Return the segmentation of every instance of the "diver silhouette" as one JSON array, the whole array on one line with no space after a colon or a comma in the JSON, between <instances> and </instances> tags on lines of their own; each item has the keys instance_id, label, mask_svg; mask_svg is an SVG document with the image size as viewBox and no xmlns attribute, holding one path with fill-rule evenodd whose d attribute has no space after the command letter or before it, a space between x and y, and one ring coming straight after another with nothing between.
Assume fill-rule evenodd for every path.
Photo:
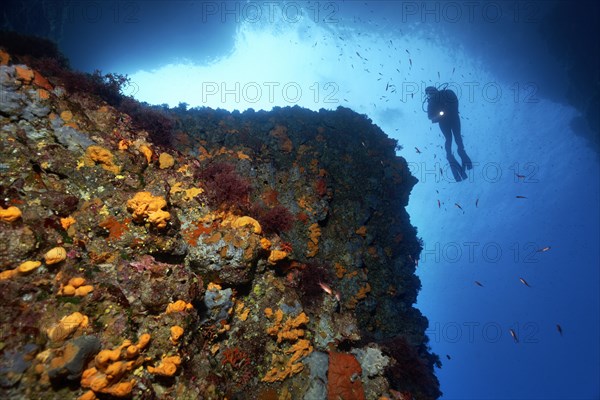
<instances>
[{"instance_id":1,"label":"diver silhouette","mask_svg":"<svg viewBox=\"0 0 600 400\"><path fill-rule=\"evenodd\" d=\"M466 153L461 134L461 126L458 108L459 103L456 95L452 90L446 89L447 85L439 91L436 87L430 86L425 89L428 105L427 110L428 118L434 123L439 123L439 126L445 138L445 144L446 156L450 166L454 179L458 182L467 178L465 171L472 169L472 162ZM457 146L457 151L462 161L462 167L457 161L452 152L452 139L453 135Z\"/></svg>"}]
</instances>

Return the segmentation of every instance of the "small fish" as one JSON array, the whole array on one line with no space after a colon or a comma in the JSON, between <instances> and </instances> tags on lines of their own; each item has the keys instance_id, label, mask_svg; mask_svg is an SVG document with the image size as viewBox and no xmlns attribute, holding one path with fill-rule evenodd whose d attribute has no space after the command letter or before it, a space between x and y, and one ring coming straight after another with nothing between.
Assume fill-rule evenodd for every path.
<instances>
[{"instance_id":1,"label":"small fish","mask_svg":"<svg viewBox=\"0 0 600 400\"><path fill-rule=\"evenodd\" d=\"M397 68L396 67L396 71L400 73L399 69Z\"/></svg>"},{"instance_id":2,"label":"small fish","mask_svg":"<svg viewBox=\"0 0 600 400\"><path fill-rule=\"evenodd\" d=\"M523 179L527 176L523 175L522 175L515 173L515 176L520 179Z\"/></svg>"},{"instance_id":3,"label":"small fish","mask_svg":"<svg viewBox=\"0 0 600 400\"><path fill-rule=\"evenodd\" d=\"M414 99L414 93L411 93L411 99Z\"/></svg>"},{"instance_id":4,"label":"small fish","mask_svg":"<svg viewBox=\"0 0 600 400\"><path fill-rule=\"evenodd\" d=\"M448 360L451 360L451 356L447 354L446 356Z\"/></svg>"},{"instance_id":5,"label":"small fish","mask_svg":"<svg viewBox=\"0 0 600 400\"><path fill-rule=\"evenodd\" d=\"M477 198L475 204L477 209L477 206L478 208L479 199L480 198Z\"/></svg>"},{"instance_id":6,"label":"small fish","mask_svg":"<svg viewBox=\"0 0 600 400\"><path fill-rule=\"evenodd\" d=\"M341 297L340 292L336 291L334 294L334 296L338 303L341 301Z\"/></svg>"},{"instance_id":7,"label":"small fish","mask_svg":"<svg viewBox=\"0 0 600 400\"><path fill-rule=\"evenodd\" d=\"M441 203L439 199L437 201L438 205L438 208L441 208Z\"/></svg>"},{"instance_id":8,"label":"small fish","mask_svg":"<svg viewBox=\"0 0 600 400\"><path fill-rule=\"evenodd\" d=\"M442 168L438 169L440 170L440 175L443 176L443 172Z\"/></svg>"},{"instance_id":9,"label":"small fish","mask_svg":"<svg viewBox=\"0 0 600 400\"><path fill-rule=\"evenodd\" d=\"M440 76L439 70L437 73L438 75L438 79L441 79Z\"/></svg>"},{"instance_id":10,"label":"small fish","mask_svg":"<svg viewBox=\"0 0 600 400\"><path fill-rule=\"evenodd\" d=\"M527 199L527 197L519 195L517 195L516 198L519 199Z\"/></svg>"},{"instance_id":11,"label":"small fish","mask_svg":"<svg viewBox=\"0 0 600 400\"><path fill-rule=\"evenodd\" d=\"M330 295L334 294L333 293L332 289L327 285L321 282L319 282L319 285L324 292Z\"/></svg>"},{"instance_id":12,"label":"small fish","mask_svg":"<svg viewBox=\"0 0 600 400\"><path fill-rule=\"evenodd\" d=\"M519 278L520 282L524 284L525 286L530 287L531 287L523 278Z\"/></svg>"},{"instance_id":13,"label":"small fish","mask_svg":"<svg viewBox=\"0 0 600 400\"><path fill-rule=\"evenodd\" d=\"M546 246L546 247L541 248L536 251L538 252L545 252L551 249L551 247L550 246Z\"/></svg>"},{"instance_id":14,"label":"small fish","mask_svg":"<svg viewBox=\"0 0 600 400\"><path fill-rule=\"evenodd\" d=\"M455 70L455 66L452 71L452 75L454 75Z\"/></svg>"},{"instance_id":15,"label":"small fish","mask_svg":"<svg viewBox=\"0 0 600 400\"><path fill-rule=\"evenodd\" d=\"M409 58L409 62L411 68L412 66L412 59Z\"/></svg>"},{"instance_id":16,"label":"small fish","mask_svg":"<svg viewBox=\"0 0 600 400\"><path fill-rule=\"evenodd\" d=\"M455 206L464 212L463 208L457 203L455 203Z\"/></svg>"},{"instance_id":17,"label":"small fish","mask_svg":"<svg viewBox=\"0 0 600 400\"><path fill-rule=\"evenodd\" d=\"M484 287L484 285L478 281L474 281L475 284L481 287Z\"/></svg>"},{"instance_id":18,"label":"small fish","mask_svg":"<svg viewBox=\"0 0 600 400\"><path fill-rule=\"evenodd\" d=\"M422 152L417 148L419 147L415 147L416 152L417 154L421 154Z\"/></svg>"},{"instance_id":19,"label":"small fish","mask_svg":"<svg viewBox=\"0 0 600 400\"><path fill-rule=\"evenodd\" d=\"M359 58L363 59L363 58L359 53L357 50L356 53Z\"/></svg>"},{"instance_id":20,"label":"small fish","mask_svg":"<svg viewBox=\"0 0 600 400\"><path fill-rule=\"evenodd\" d=\"M387 91L389 87L389 81L386 85L385 91L386 90Z\"/></svg>"},{"instance_id":21,"label":"small fish","mask_svg":"<svg viewBox=\"0 0 600 400\"><path fill-rule=\"evenodd\" d=\"M556 324L557 331L558 331L561 336L563 336L563 332L562 328L560 324Z\"/></svg>"},{"instance_id":22,"label":"small fish","mask_svg":"<svg viewBox=\"0 0 600 400\"><path fill-rule=\"evenodd\" d=\"M410 55L410 51L409 53L408 49L405 49L406 53Z\"/></svg>"},{"instance_id":23,"label":"small fish","mask_svg":"<svg viewBox=\"0 0 600 400\"><path fill-rule=\"evenodd\" d=\"M514 330L510 329L509 328L509 332L513 338L515 342L515 343L519 343L518 337L517 336Z\"/></svg>"}]
</instances>

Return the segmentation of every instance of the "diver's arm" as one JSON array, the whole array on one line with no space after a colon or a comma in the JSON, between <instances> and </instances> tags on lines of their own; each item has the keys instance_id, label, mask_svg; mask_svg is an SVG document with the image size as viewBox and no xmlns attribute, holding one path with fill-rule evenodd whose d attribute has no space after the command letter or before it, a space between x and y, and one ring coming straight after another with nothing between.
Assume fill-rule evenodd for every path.
<instances>
[{"instance_id":1,"label":"diver's arm","mask_svg":"<svg viewBox=\"0 0 600 400\"><path fill-rule=\"evenodd\" d=\"M430 101L428 105L428 111L427 109L428 114L428 118L433 122L431 123L436 123L440 120L443 113L440 109L439 104L436 103L438 102ZM439 114L442 113L442 115Z\"/></svg>"}]
</instances>

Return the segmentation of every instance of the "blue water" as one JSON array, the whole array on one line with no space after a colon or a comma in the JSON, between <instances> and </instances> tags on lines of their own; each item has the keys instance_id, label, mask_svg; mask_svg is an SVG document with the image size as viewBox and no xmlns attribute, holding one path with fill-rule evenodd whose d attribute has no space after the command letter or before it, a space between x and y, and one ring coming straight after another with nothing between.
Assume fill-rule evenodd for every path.
<instances>
[{"instance_id":1,"label":"blue water","mask_svg":"<svg viewBox=\"0 0 600 400\"><path fill-rule=\"evenodd\" d=\"M262 2L155 2L126 3L135 8L105 9L93 22L76 9L62 44L76 68L127 73L133 78L128 94L153 104L204 106L228 109L265 109L296 104L315 110L343 105L365 114L404 147L398 154L406 158L419 182L412 191L408 212L426 246L417 269L423 285L417 305L430 321L431 350L440 355L443 365L437 372L445 399L596 399L600 396L599 257L599 156L586 144L580 126L572 123L581 113L565 98L568 84L565 68L549 53L547 37L537 29L551 2L475 2L467 3L405 2L287 2L281 9ZM428 121L422 107L424 87L447 82L459 94L464 143L475 165L467 181L457 183L448 178L440 130ZM509 329L515 330L519 344L510 336ZM597 51L590 49L590 57L598 57Z\"/></svg>"}]
</instances>

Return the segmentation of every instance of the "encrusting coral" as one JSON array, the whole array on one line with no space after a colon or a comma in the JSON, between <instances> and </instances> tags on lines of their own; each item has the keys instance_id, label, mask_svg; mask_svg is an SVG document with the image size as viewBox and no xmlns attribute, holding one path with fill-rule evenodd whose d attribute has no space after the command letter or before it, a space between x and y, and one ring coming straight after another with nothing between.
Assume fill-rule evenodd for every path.
<instances>
[{"instance_id":1,"label":"encrusting coral","mask_svg":"<svg viewBox=\"0 0 600 400\"><path fill-rule=\"evenodd\" d=\"M149 334L144 334L140 336L137 344L133 344L130 340L126 340L118 347L112 350L101 350L96 356L94 360L94 366L85 370L82 375L81 380L81 387L90 389L92 392L111 395L117 397L125 397L130 395L136 382L136 379L128 379L128 374L141 365L145 359L140 356L140 352L147 346L151 338ZM86 398L90 398L93 394L85 393Z\"/></svg>"},{"instance_id":2,"label":"encrusting coral","mask_svg":"<svg viewBox=\"0 0 600 400\"><path fill-rule=\"evenodd\" d=\"M253 232L257 234L261 234L262 230L262 229L259 223L254 219L248 216L243 216L235 219L230 225L234 228L240 228L249 225L253 226Z\"/></svg>"},{"instance_id":3,"label":"encrusting coral","mask_svg":"<svg viewBox=\"0 0 600 400\"><path fill-rule=\"evenodd\" d=\"M45 263L48 265L56 264L66 259L66 250L62 247L55 247L48 251L44 256Z\"/></svg>"},{"instance_id":4,"label":"encrusting coral","mask_svg":"<svg viewBox=\"0 0 600 400\"><path fill-rule=\"evenodd\" d=\"M107 149L100 146L92 145L87 148L83 161L86 166L93 166L97 164L101 164L102 168L115 174L117 174L120 172L121 168L114 163L114 157L112 153Z\"/></svg>"},{"instance_id":5,"label":"encrusting coral","mask_svg":"<svg viewBox=\"0 0 600 400\"><path fill-rule=\"evenodd\" d=\"M157 375L165 376L169 377L174 375L176 372L178 367L181 363L181 357L177 355L172 356L167 356L162 359L160 363L157 367L148 366L147 368L149 373Z\"/></svg>"},{"instance_id":6,"label":"encrusting coral","mask_svg":"<svg viewBox=\"0 0 600 400\"><path fill-rule=\"evenodd\" d=\"M165 169L169 168L173 166L175 162L174 157L169 154L164 152L160 154L159 159L159 168L161 169Z\"/></svg>"},{"instance_id":7,"label":"encrusting coral","mask_svg":"<svg viewBox=\"0 0 600 400\"><path fill-rule=\"evenodd\" d=\"M171 342L175 345L178 344L179 340L183 334L185 330L181 327L177 325L170 327L170 338Z\"/></svg>"},{"instance_id":8,"label":"encrusting coral","mask_svg":"<svg viewBox=\"0 0 600 400\"><path fill-rule=\"evenodd\" d=\"M85 296L93 291L94 287L91 285L85 285L85 278L79 277L75 277L70 279L66 285L60 287L58 294L65 296L77 296L81 297Z\"/></svg>"},{"instance_id":9,"label":"encrusting coral","mask_svg":"<svg viewBox=\"0 0 600 400\"><path fill-rule=\"evenodd\" d=\"M142 222L146 221L160 229L166 227L167 223L170 219L170 213L161 209L167 206L166 200L162 197L158 196L154 196L149 192L137 192L134 197L127 201L127 208L133 215L134 222Z\"/></svg>"},{"instance_id":10,"label":"encrusting coral","mask_svg":"<svg viewBox=\"0 0 600 400\"><path fill-rule=\"evenodd\" d=\"M289 253L285 251L279 250L272 250L269 255L268 259L268 263L273 265L282 260L288 257Z\"/></svg>"},{"instance_id":11,"label":"encrusting coral","mask_svg":"<svg viewBox=\"0 0 600 400\"><path fill-rule=\"evenodd\" d=\"M265 382L272 382L281 381L303 370L304 366L298 361L312 352L313 348L309 340L301 339L305 335L305 331L302 327L309 322L308 316L303 312L295 317L290 317L283 323L284 312L279 308L274 314L271 308L266 308L264 311L267 318L274 320L272 326L267 329L267 333L271 336L277 337L277 344L285 341L293 343L289 348L283 350L283 354L292 354L288 359L281 355L273 353L271 363L272 367L261 380Z\"/></svg>"},{"instance_id":12,"label":"encrusting coral","mask_svg":"<svg viewBox=\"0 0 600 400\"><path fill-rule=\"evenodd\" d=\"M193 305L182 300L178 300L174 302L167 305L166 314L178 312L182 312L188 310L193 309Z\"/></svg>"},{"instance_id":13,"label":"encrusting coral","mask_svg":"<svg viewBox=\"0 0 600 400\"><path fill-rule=\"evenodd\" d=\"M33 271L41 266L41 262L37 261L28 261L21 263L18 267L0 272L0 281L12 278L18 275L25 275Z\"/></svg>"},{"instance_id":14,"label":"encrusting coral","mask_svg":"<svg viewBox=\"0 0 600 400\"><path fill-rule=\"evenodd\" d=\"M319 241L321 234L321 229L317 223L313 223L309 228L309 240L307 244L307 257L314 257L319 250Z\"/></svg>"},{"instance_id":15,"label":"encrusting coral","mask_svg":"<svg viewBox=\"0 0 600 400\"><path fill-rule=\"evenodd\" d=\"M344 399L365 400L365 395L361 379L362 369L355 357L351 354L336 352L329 352L329 366L327 375L328 383L328 387L327 400L333 400Z\"/></svg>"},{"instance_id":16,"label":"encrusting coral","mask_svg":"<svg viewBox=\"0 0 600 400\"><path fill-rule=\"evenodd\" d=\"M14 206L9 206L11 207L4 208L0 207L0 221L9 222L13 222L20 218L21 218L22 213L21 212L18 208Z\"/></svg>"},{"instance_id":17,"label":"encrusting coral","mask_svg":"<svg viewBox=\"0 0 600 400\"><path fill-rule=\"evenodd\" d=\"M65 340L81 327L84 328L88 326L89 321L88 317L78 312L73 313L64 317L56 324L46 330L47 335L50 340L54 342L57 342Z\"/></svg>"},{"instance_id":18,"label":"encrusting coral","mask_svg":"<svg viewBox=\"0 0 600 400\"><path fill-rule=\"evenodd\" d=\"M26 261L18 266L16 269L17 273L25 274L30 272L38 268L41 264L41 262L37 261Z\"/></svg>"}]
</instances>

